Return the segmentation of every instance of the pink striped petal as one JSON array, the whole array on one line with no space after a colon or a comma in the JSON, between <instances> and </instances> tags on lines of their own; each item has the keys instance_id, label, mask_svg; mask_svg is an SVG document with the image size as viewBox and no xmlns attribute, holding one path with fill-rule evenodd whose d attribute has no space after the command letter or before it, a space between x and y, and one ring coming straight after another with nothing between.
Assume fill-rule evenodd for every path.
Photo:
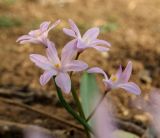
<instances>
[{"instance_id":1,"label":"pink striped petal","mask_svg":"<svg viewBox=\"0 0 160 138\"><path fill-rule=\"evenodd\" d=\"M116 74L116 75L119 80L122 74L122 67L121 64Z\"/></svg>"},{"instance_id":2,"label":"pink striped petal","mask_svg":"<svg viewBox=\"0 0 160 138\"><path fill-rule=\"evenodd\" d=\"M101 45L109 47L112 45L110 43L104 40L97 39L93 41L92 44L95 45L100 45L101 47Z\"/></svg>"},{"instance_id":3,"label":"pink striped petal","mask_svg":"<svg viewBox=\"0 0 160 138\"><path fill-rule=\"evenodd\" d=\"M19 42L23 40L27 40L33 38L31 36L27 35L23 35L19 37L16 41L17 42Z\"/></svg>"},{"instance_id":4,"label":"pink striped petal","mask_svg":"<svg viewBox=\"0 0 160 138\"><path fill-rule=\"evenodd\" d=\"M108 76L106 74L101 68L97 67L94 67L87 70L88 73L99 73L104 75L106 81L107 79L108 81Z\"/></svg>"},{"instance_id":5,"label":"pink striped petal","mask_svg":"<svg viewBox=\"0 0 160 138\"><path fill-rule=\"evenodd\" d=\"M74 60L70 62L71 63L66 64L65 69L66 72L71 71L82 71L88 68L88 66L85 62L78 60Z\"/></svg>"},{"instance_id":6,"label":"pink striped petal","mask_svg":"<svg viewBox=\"0 0 160 138\"><path fill-rule=\"evenodd\" d=\"M60 87L63 92L67 94L70 92L71 88L71 81L69 75L66 73L60 73L56 76L55 81L58 87Z\"/></svg>"},{"instance_id":7,"label":"pink striped petal","mask_svg":"<svg viewBox=\"0 0 160 138\"><path fill-rule=\"evenodd\" d=\"M129 79L131 75L132 69L132 63L133 62L129 61L125 69L122 74L121 78L124 82L128 82Z\"/></svg>"},{"instance_id":8,"label":"pink striped petal","mask_svg":"<svg viewBox=\"0 0 160 138\"><path fill-rule=\"evenodd\" d=\"M85 49L90 47L90 44L89 46L85 44L87 43L84 42L80 39L78 39L77 42L77 47L79 50L80 51L84 50Z\"/></svg>"},{"instance_id":9,"label":"pink striped petal","mask_svg":"<svg viewBox=\"0 0 160 138\"><path fill-rule=\"evenodd\" d=\"M77 37L80 38L81 38L81 35L79 30L77 26L74 22L73 20L69 19L69 23L72 29L76 34Z\"/></svg>"},{"instance_id":10,"label":"pink striped petal","mask_svg":"<svg viewBox=\"0 0 160 138\"><path fill-rule=\"evenodd\" d=\"M40 29L42 32L47 31L48 28L51 22L49 21L44 21L42 24L41 22Z\"/></svg>"},{"instance_id":11,"label":"pink striped petal","mask_svg":"<svg viewBox=\"0 0 160 138\"><path fill-rule=\"evenodd\" d=\"M96 135L96 138L115 138L115 136L113 134L114 130L118 128L117 127L115 123L113 123L114 116L113 111L113 109L111 103L109 103L106 99L102 101L98 107L93 117L93 120L95 125L93 127L95 131Z\"/></svg>"},{"instance_id":12,"label":"pink striped petal","mask_svg":"<svg viewBox=\"0 0 160 138\"><path fill-rule=\"evenodd\" d=\"M139 87L138 88L138 84L137 86L136 84L132 82L127 82L129 83L125 83L117 85L117 89L118 87L121 88L122 88L129 92L134 94L139 95L141 94L141 91Z\"/></svg>"},{"instance_id":13,"label":"pink striped petal","mask_svg":"<svg viewBox=\"0 0 160 138\"><path fill-rule=\"evenodd\" d=\"M38 54L30 54L30 60L36 64L36 66L37 66L43 69L44 70L48 70L52 69L52 64L50 64L50 63L46 57Z\"/></svg>"},{"instance_id":14,"label":"pink striped petal","mask_svg":"<svg viewBox=\"0 0 160 138\"><path fill-rule=\"evenodd\" d=\"M63 32L68 35L72 37L75 37L76 38L75 32L73 30L65 28L63 28Z\"/></svg>"},{"instance_id":15,"label":"pink striped petal","mask_svg":"<svg viewBox=\"0 0 160 138\"><path fill-rule=\"evenodd\" d=\"M55 23L54 23L48 28L48 32L57 26L61 21L59 18Z\"/></svg>"},{"instance_id":16,"label":"pink striped petal","mask_svg":"<svg viewBox=\"0 0 160 138\"><path fill-rule=\"evenodd\" d=\"M41 130L43 129L37 126L33 125L31 126L30 126L24 129L23 134L23 138L54 138L50 136L52 135L50 134L48 134L45 130Z\"/></svg>"},{"instance_id":17,"label":"pink striped petal","mask_svg":"<svg viewBox=\"0 0 160 138\"><path fill-rule=\"evenodd\" d=\"M40 44L40 41L34 38L30 38L32 39L24 40L22 40L18 43L22 44L31 43L37 44Z\"/></svg>"},{"instance_id":18,"label":"pink striped petal","mask_svg":"<svg viewBox=\"0 0 160 138\"><path fill-rule=\"evenodd\" d=\"M86 32L85 33L83 36L83 38L84 40L89 39L91 41L92 41L97 38L100 32L99 28L95 27L90 29Z\"/></svg>"},{"instance_id":19,"label":"pink striped petal","mask_svg":"<svg viewBox=\"0 0 160 138\"><path fill-rule=\"evenodd\" d=\"M52 77L53 75L54 77L57 73L57 71L53 69L49 71L45 71L40 77L40 83L43 87Z\"/></svg>"},{"instance_id":20,"label":"pink striped petal","mask_svg":"<svg viewBox=\"0 0 160 138\"><path fill-rule=\"evenodd\" d=\"M35 29L37 30L33 30L28 33L31 37L36 37L37 39L37 34L38 36L41 32L40 29Z\"/></svg>"},{"instance_id":21,"label":"pink striped petal","mask_svg":"<svg viewBox=\"0 0 160 138\"><path fill-rule=\"evenodd\" d=\"M59 64L60 62L57 51L55 47L55 44L52 42L48 40L47 45L48 48L46 50L47 56L49 60L52 64Z\"/></svg>"},{"instance_id":22,"label":"pink striped petal","mask_svg":"<svg viewBox=\"0 0 160 138\"><path fill-rule=\"evenodd\" d=\"M101 52L103 52L109 51L109 48L101 46L94 46L92 47Z\"/></svg>"},{"instance_id":23,"label":"pink striped petal","mask_svg":"<svg viewBox=\"0 0 160 138\"><path fill-rule=\"evenodd\" d=\"M110 80L104 79L103 78L103 82L107 89L108 90L116 88L115 87L114 83Z\"/></svg>"},{"instance_id":24,"label":"pink striped petal","mask_svg":"<svg viewBox=\"0 0 160 138\"><path fill-rule=\"evenodd\" d=\"M69 63L77 53L77 50L76 45L77 41L75 39L71 41L66 44L62 50L61 59L61 63L64 64Z\"/></svg>"}]
</instances>

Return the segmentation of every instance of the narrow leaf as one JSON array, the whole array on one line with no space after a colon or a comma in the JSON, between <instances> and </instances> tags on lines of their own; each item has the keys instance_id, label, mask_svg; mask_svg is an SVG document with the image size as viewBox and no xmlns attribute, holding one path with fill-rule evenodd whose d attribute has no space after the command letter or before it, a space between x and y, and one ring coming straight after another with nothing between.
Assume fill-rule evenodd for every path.
<instances>
[{"instance_id":1,"label":"narrow leaf","mask_svg":"<svg viewBox=\"0 0 160 138\"><path fill-rule=\"evenodd\" d=\"M96 79L94 75L95 74L89 74L85 72L82 77L81 81L80 90L80 95L82 106L83 109L86 117L88 117L93 110L96 104L96 103L94 102L99 100L94 98L99 97L98 94L99 96L99 89L97 84Z\"/></svg>"}]
</instances>

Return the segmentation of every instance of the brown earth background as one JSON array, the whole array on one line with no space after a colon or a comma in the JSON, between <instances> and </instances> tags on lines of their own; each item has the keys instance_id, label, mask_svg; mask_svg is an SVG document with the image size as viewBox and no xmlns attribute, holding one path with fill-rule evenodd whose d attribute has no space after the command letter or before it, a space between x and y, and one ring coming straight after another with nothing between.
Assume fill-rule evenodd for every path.
<instances>
[{"instance_id":1,"label":"brown earth background","mask_svg":"<svg viewBox=\"0 0 160 138\"><path fill-rule=\"evenodd\" d=\"M43 110L48 113L53 114L74 122L73 118L66 113L58 102L51 80L44 88L39 83L39 77L42 71L33 64L29 59L29 53L44 53L44 48L41 46L29 44L23 45L16 44L16 39L23 34L27 34L30 30L38 28L40 23L48 20L53 22L58 19L62 20L61 24L55 29L49 33L50 39L54 41L59 52L70 38L62 32L62 27L68 27L67 19L72 18L78 25L82 34L91 27L98 26L102 29L99 38L109 41L112 45L111 50L106 53L100 53L94 50L88 50L81 55L80 58L86 61L91 66L101 66L108 74L115 73L115 72L121 63L124 68L130 59L133 63L133 72L131 80L137 83L142 90L142 96L146 98L153 88L160 88L160 45L160 0L58 0L0 0L0 80L0 96L24 103L29 103L33 107ZM46 118L19 107L8 104L0 100L0 119L3 120L24 124L32 124L39 125L59 133L59 130L65 138L71 128L60 123ZM137 99L137 97L122 90L116 90L108 95L114 104L116 112L115 116L120 119L129 121L139 125L147 127L148 116L144 113L135 108L132 107L132 102ZM80 74L75 74L74 77L76 87L79 88ZM18 97L15 93L27 95L25 98ZM74 105L70 96L66 96L69 102ZM77 137L85 137L77 131L76 130ZM38 100L33 99L33 95L38 95ZM102 91L104 86L100 84Z\"/></svg>"}]
</instances>

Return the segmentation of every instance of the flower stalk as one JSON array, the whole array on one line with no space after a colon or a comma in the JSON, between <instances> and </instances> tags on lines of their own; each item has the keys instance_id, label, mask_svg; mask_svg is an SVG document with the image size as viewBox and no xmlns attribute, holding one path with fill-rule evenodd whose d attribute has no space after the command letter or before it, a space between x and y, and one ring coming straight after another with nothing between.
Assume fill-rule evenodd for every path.
<instances>
[{"instance_id":1,"label":"flower stalk","mask_svg":"<svg viewBox=\"0 0 160 138\"><path fill-rule=\"evenodd\" d=\"M79 113L82 118L86 120L86 118L81 105L79 98L73 86L72 85L71 92L73 97L75 101L78 108Z\"/></svg>"},{"instance_id":2,"label":"flower stalk","mask_svg":"<svg viewBox=\"0 0 160 138\"><path fill-rule=\"evenodd\" d=\"M61 103L66 110L81 124L82 124L85 129L86 133L88 138L90 138L89 132L90 132L93 134L95 133L93 132L91 127L90 127L86 121L87 120L85 120L74 111L71 106L67 103L62 94L62 93L61 89L57 86L55 82L55 78L53 77L55 85L57 92L57 94Z\"/></svg>"},{"instance_id":3,"label":"flower stalk","mask_svg":"<svg viewBox=\"0 0 160 138\"><path fill-rule=\"evenodd\" d=\"M71 91L74 101L75 101L78 108L79 113L82 118L86 120L86 118L83 110L78 96L76 91L73 85L73 83L72 81ZM80 52L78 52L75 58L75 60L79 60L78 59L80 55ZM71 77L73 72L71 72L70 77Z\"/></svg>"}]
</instances>

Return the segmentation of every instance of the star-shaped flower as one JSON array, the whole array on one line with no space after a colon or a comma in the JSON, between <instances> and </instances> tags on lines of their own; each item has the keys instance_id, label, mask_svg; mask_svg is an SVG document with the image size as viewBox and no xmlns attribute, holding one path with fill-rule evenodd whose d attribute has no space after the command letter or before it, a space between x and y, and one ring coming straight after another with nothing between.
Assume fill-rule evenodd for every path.
<instances>
[{"instance_id":1,"label":"star-shaped flower","mask_svg":"<svg viewBox=\"0 0 160 138\"><path fill-rule=\"evenodd\" d=\"M46 50L47 57L37 54L31 54L30 57L31 61L33 61L36 65L44 70L44 72L40 77L40 83L41 85L45 85L52 77L52 76L56 76L55 79L55 81L58 87L60 87L63 92L68 93L70 92L71 88L71 82L70 77L68 73L69 72L74 71L76 72L85 70L88 66L85 62L78 60L73 60L70 54L68 53L62 53L61 58L61 60L59 59L56 48L55 47L54 43L53 43L49 41L47 42L47 46L48 48Z\"/></svg>"},{"instance_id":2,"label":"star-shaped flower","mask_svg":"<svg viewBox=\"0 0 160 138\"><path fill-rule=\"evenodd\" d=\"M98 39L97 38L100 32L99 28L97 27L92 28L85 32L83 36L82 37L78 28L74 22L70 19L69 18L69 22L71 29L63 28L64 33L70 36L76 38L69 43L73 42L72 43L72 45L67 46L69 47L64 47L68 50L74 47L75 48L76 48L78 52L80 52L88 48L93 48L97 50L102 52L107 51L108 51L110 46L112 46L107 41Z\"/></svg>"},{"instance_id":3,"label":"star-shaped flower","mask_svg":"<svg viewBox=\"0 0 160 138\"><path fill-rule=\"evenodd\" d=\"M104 75L104 77L103 81L105 85L107 88L108 89L113 89L122 88L129 92L139 95L141 92L140 88L134 83L132 82L128 82L131 75L132 69L132 64L131 60L127 65L124 71L122 71L122 67L120 66L116 74L115 75L111 75L110 79L106 74L101 68L95 67L92 68L87 71L89 73L100 73Z\"/></svg>"},{"instance_id":4,"label":"star-shaped flower","mask_svg":"<svg viewBox=\"0 0 160 138\"><path fill-rule=\"evenodd\" d=\"M33 30L28 33L28 35L22 35L22 36L18 38L16 42L20 42L20 44L31 43L38 44L42 44L47 47L48 35L49 31L57 26L60 22L60 20L58 20L54 23L52 25L50 21L46 21L42 23L41 24L39 29Z\"/></svg>"}]
</instances>

